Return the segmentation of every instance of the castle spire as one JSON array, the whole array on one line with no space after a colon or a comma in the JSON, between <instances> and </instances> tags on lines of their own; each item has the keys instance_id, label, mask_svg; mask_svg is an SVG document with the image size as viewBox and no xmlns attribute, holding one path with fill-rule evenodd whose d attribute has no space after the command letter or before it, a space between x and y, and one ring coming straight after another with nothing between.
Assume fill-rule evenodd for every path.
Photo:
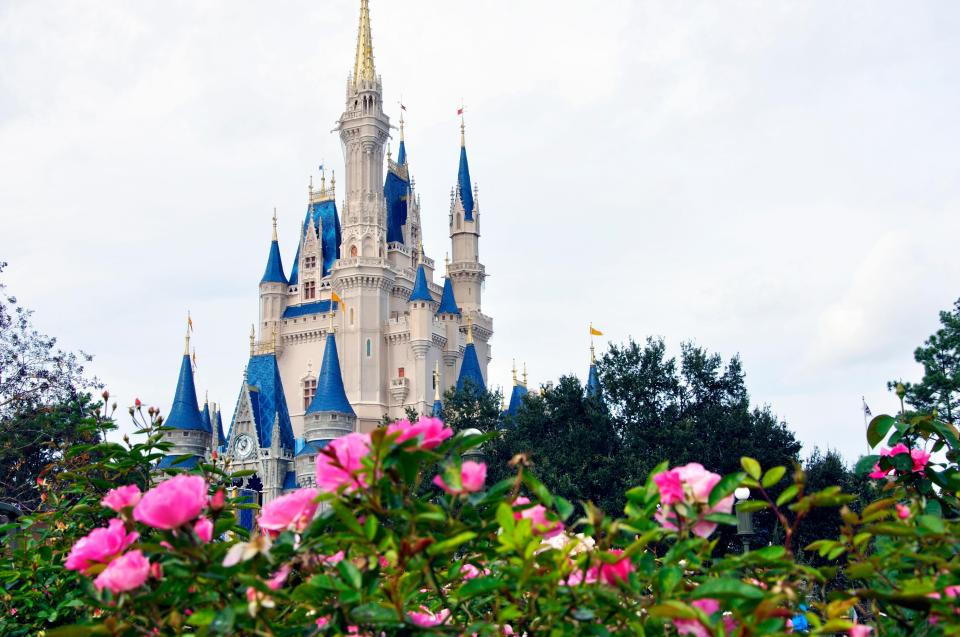
<instances>
[{"instance_id":1,"label":"castle spire","mask_svg":"<svg viewBox=\"0 0 960 637\"><path fill-rule=\"evenodd\" d=\"M354 72L354 87L359 86L361 82L373 82L376 77L374 62L371 26L368 0L361 0L360 7L360 16Z\"/></svg>"},{"instance_id":2,"label":"castle spire","mask_svg":"<svg viewBox=\"0 0 960 637\"><path fill-rule=\"evenodd\" d=\"M164 426L180 430L192 430L209 432L203 421L197 399L189 348L190 330L188 326L186 337L186 348L181 363L174 399L168 415L165 421Z\"/></svg>"},{"instance_id":3,"label":"castle spire","mask_svg":"<svg viewBox=\"0 0 960 637\"><path fill-rule=\"evenodd\" d=\"M270 251L268 257L268 261L261 283L281 283L286 286L288 282L284 272L278 241L276 208L274 209L272 238Z\"/></svg>"},{"instance_id":4,"label":"castle spire","mask_svg":"<svg viewBox=\"0 0 960 637\"><path fill-rule=\"evenodd\" d=\"M475 205L471 182L465 142L465 124L461 115L461 145L457 186L456 193L462 203L464 212L464 221L473 221L474 217Z\"/></svg>"},{"instance_id":5,"label":"castle spire","mask_svg":"<svg viewBox=\"0 0 960 637\"><path fill-rule=\"evenodd\" d=\"M330 333L327 337L315 395L306 411L307 415L322 412L329 412L356 415L346 396L334 333Z\"/></svg>"}]
</instances>

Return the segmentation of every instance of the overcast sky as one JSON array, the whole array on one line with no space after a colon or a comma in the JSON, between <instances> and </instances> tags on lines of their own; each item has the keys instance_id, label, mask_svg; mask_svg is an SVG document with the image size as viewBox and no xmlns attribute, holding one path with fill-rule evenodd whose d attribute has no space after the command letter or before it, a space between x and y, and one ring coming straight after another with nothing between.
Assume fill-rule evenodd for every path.
<instances>
[{"instance_id":1,"label":"overcast sky","mask_svg":"<svg viewBox=\"0 0 960 637\"><path fill-rule=\"evenodd\" d=\"M512 358L528 362L532 385L587 370L589 320L614 341L660 335L675 353L686 339L744 361L751 397L786 419L806 446L835 447L851 460L864 450L861 394L876 413L896 408L885 381L919 375L911 351L937 327L937 313L960 296L960 169L960 2L746 1L371 0L376 66L384 81L386 108L395 118L401 94L407 107L407 148L423 206L426 253L438 259L448 250L447 215L460 144L456 108L465 100L472 176L479 184L483 219L481 254L489 273L483 310L496 319L490 383L508 385ZM174 1L0 0L0 259L11 263L3 278L44 330L96 355L94 369L124 407L137 396L166 410L172 400L187 309L194 315L199 387L233 413L268 249L272 208L278 207L284 261L289 273L311 172L343 166L339 139L331 130L343 109L345 81L354 57L358 0Z\"/></svg>"}]
</instances>

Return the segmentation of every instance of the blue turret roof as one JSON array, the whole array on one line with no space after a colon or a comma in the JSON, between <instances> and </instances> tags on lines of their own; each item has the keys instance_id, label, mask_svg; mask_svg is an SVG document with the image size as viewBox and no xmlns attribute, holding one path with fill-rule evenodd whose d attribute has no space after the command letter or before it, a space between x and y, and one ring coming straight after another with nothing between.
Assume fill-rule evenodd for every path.
<instances>
[{"instance_id":1,"label":"blue turret roof","mask_svg":"<svg viewBox=\"0 0 960 637\"><path fill-rule=\"evenodd\" d=\"M445 277L444 286L440 304L436 314L451 314L460 315L460 310L457 305L451 280L449 277Z\"/></svg>"},{"instance_id":2,"label":"blue turret roof","mask_svg":"<svg viewBox=\"0 0 960 637\"><path fill-rule=\"evenodd\" d=\"M283 490L289 490L298 489L299 487L297 482L296 475L294 471L287 471L285 475L282 487Z\"/></svg>"},{"instance_id":3,"label":"blue turret roof","mask_svg":"<svg viewBox=\"0 0 960 637\"><path fill-rule=\"evenodd\" d=\"M156 466L157 469L176 469L189 470L195 468L201 460L197 456L189 455L166 455L160 459Z\"/></svg>"},{"instance_id":4,"label":"blue turret roof","mask_svg":"<svg viewBox=\"0 0 960 637\"><path fill-rule=\"evenodd\" d=\"M420 301L433 302L433 298L430 293L423 264L421 263L418 267L415 284L408 302Z\"/></svg>"},{"instance_id":5,"label":"blue turret roof","mask_svg":"<svg viewBox=\"0 0 960 637\"><path fill-rule=\"evenodd\" d=\"M462 390L466 381L469 381L479 389L485 390L486 388L476 350L475 346L472 342L467 344L465 351L460 373L457 384L457 389Z\"/></svg>"},{"instance_id":6,"label":"blue turret roof","mask_svg":"<svg viewBox=\"0 0 960 637\"><path fill-rule=\"evenodd\" d=\"M525 386L519 384L515 384L512 390L509 405L505 413L511 416L515 416L522 404L523 397L529 393Z\"/></svg>"},{"instance_id":7,"label":"blue turret roof","mask_svg":"<svg viewBox=\"0 0 960 637\"><path fill-rule=\"evenodd\" d=\"M432 409L432 417L443 419L443 413L442 402L438 399L434 401Z\"/></svg>"},{"instance_id":8,"label":"blue turret roof","mask_svg":"<svg viewBox=\"0 0 960 637\"><path fill-rule=\"evenodd\" d=\"M314 397L306 412L308 414L320 412L332 412L356 415L347 398L344 387L335 338L333 334L328 334L321 368Z\"/></svg>"},{"instance_id":9,"label":"blue turret roof","mask_svg":"<svg viewBox=\"0 0 960 637\"><path fill-rule=\"evenodd\" d=\"M248 364L246 383L242 391L248 392L259 443L263 448L270 447L273 441L274 424L279 418L280 446L292 451L295 446L295 439L282 385L280 374L275 355L271 354L251 356Z\"/></svg>"},{"instance_id":10,"label":"blue turret roof","mask_svg":"<svg viewBox=\"0 0 960 637\"><path fill-rule=\"evenodd\" d=\"M589 396L595 396L600 394L601 388L597 368L595 363L591 363L589 370L588 378L586 386L586 394Z\"/></svg>"},{"instance_id":11,"label":"blue turret roof","mask_svg":"<svg viewBox=\"0 0 960 637\"><path fill-rule=\"evenodd\" d=\"M288 281L284 273L278 241L272 240L267 265L261 283L282 283L287 286Z\"/></svg>"},{"instance_id":12,"label":"blue turret roof","mask_svg":"<svg viewBox=\"0 0 960 637\"><path fill-rule=\"evenodd\" d=\"M299 261L302 242L308 231L311 219L312 218L316 232L320 233L322 260L322 276L328 276L336 260L340 258L341 239L341 227L335 200L331 198L309 204L297 249L297 255L293 264L289 283L294 286L299 280Z\"/></svg>"},{"instance_id":13,"label":"blue turret roof","mask_svg":"<svg viewBox=\"0 0 960 637\"><path fill-rule=\"evenodd\" d=\"M297 285L299 281L299 265L300 255L301 251L302 239L298 245L290 276L288 281L289 285Z\"/></svg>"},{"instance_id":14,"label":"blue turret roof","mask_svg":"<svg viewBox=\"0 0 960 637\"><path fill-rule=\"evenodd\" d=\"M405 140L401 139L399 146L399 150L397 160L397 164L401 166L406 165L406 157Z\"/></svg>"},{"instance_id":15,"label":"blue turret roof","mask_svg":"<svg viewBox=\"0 0 960 637\"><path fill-rule=\"evenodd\" d=\"M474 205L474 200L465 145L461 146L458 180L458 192L464 208L466 221L473 221Z\"/></svg>"},{"instance_id":16,"label":"blue turret roof","mask_svg":"<svg viewBox=\"0 0 960 637\"><path fill-rule=\"evenodd\" d=\"M209 407L209 403L206 403L201 411L201 419L206 430L212 433L213 429L211 415Z\"/></svg>"},{"instance_id":17,"label":"blue turret roof","mask_svg":"<svg viewBox=\"0 0 960 637\"><path fill-rule=\"evenodd\" d=\"M211 432L210 428L204 424L198 405L190 357L185 354L182 361L175 396L169 414L164 422L164 426L180 430L189 430Z\"/></svg>"},{"instance_id":18,"label":"blue turret roof","mask_svg":"<svg viewBox=\"0 0 960 637\"><path fill-rule=\"evenodd\" d=\"M385 181L384 189L387 211L387 243L404 243L403 228L407 223L408 213L408 200L410 192L410 187L407 170L396 170L391 166Z\"/></svg>"},{"instance_id":19,"label":"blue turret roof","mask_svg":"<svg viewBox=\"0 0 960 637\"><path fill-rule=\"evenodd\" d=\"M218 408L213 419L213 425L216 427L219 438L219 442L220 446L226 445L226 438L224 432L222 416L220 409Z\"/></svg>"}]
</instances>

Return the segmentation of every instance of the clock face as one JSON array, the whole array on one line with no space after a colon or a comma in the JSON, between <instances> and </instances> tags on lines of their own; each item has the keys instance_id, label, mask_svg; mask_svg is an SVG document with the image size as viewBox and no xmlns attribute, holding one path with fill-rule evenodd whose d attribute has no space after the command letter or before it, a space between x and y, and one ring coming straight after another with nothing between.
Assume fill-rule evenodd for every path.
<instances>
[{"instance_id":1,"label":"clock face","mask_svg":"<svg viewBox=\"0 0 960 637\"><path fill-rule=\"evenodd\" d=\"M237 437L235 444L235 453L238 458L247 458L253 451L253 447L254 447L252 439L247 434L242 434Z\"/></svg>"}]
</instances>

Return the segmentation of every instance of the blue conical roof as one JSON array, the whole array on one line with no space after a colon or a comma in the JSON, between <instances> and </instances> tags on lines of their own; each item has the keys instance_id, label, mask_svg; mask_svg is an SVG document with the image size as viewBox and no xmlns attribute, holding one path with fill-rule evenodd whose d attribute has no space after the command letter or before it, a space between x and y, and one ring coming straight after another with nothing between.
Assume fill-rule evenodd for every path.
<instances>
[{"instance_id":1,"label":"blue conical roof","mask_svg":"<svg viewBox=\"0 0 960 637\"><path fill-rule=\"evenodd\" d=\"M268 262L261 283L279 283L288 284L283 268L279 245L277 240L272 240L270 251L268 258Z\"/></svg>"},{"instance_id":2,"label":"blue conical roof","mask_svg":"<svg viewBox=\"0 0 960 637\"><path fill-rule=\"evenodd\" d=\"M420 301L433 302L433 298L430 293L423 264L421 263L418 267L415 284L408 302Z\"/></svg>"},{"instance_id":3,"label":"blue conical roof","mask_svg":"<svg viewBox=\"0 0 960 637\"><path fill-rule=\"evenodd\" d=\"M432 409L432 417L437 418L443 418L443 413L442 402L438 399L434 401Z\"/></svg>"},{"instance_id":4,"label":"blue conical roof","mask_svg":"<svg viewBox=\"0 0 960 637\"><path fill-rule=\"evenodd\" d=\"M328 334L321 368L314 397L306 412L308 414L320 412L332 412L356 415L347 398L344 387L335 338L333 334Z\"/></svg>"},{"instance_id":5,"label":"blue conical roof","mask_svg":"<svg viewBox=\"0 0 960 637\"><path fill-rule=\"evenodd\" d=\"M406 165L406 155L405 142L402 138L399 145L399 150L397 160L397 164L401 166Z\"/></svg>"},{"instance_id":6,"label":"blue conical roof","mask_svg":"<svg viewBox=\"0 0 960 637\"><path fill-rule=\"evenodd\" d=\"M586 389L586 394L589 396L595 396L600 394L601 387L595 362L590 365Z\"/></svg>"},{"instance_id":7,"label":"blue conical roof","mask_svg":"<svg viewBox=\"0 0 960 637\"><path fill-rule=\"evenodd\" d=\"M516 414L522 404L523 397L528 394L527 388L519 384L515 384L512 390L509 405L505 413L511 416L517 415Z\"/></svg>"},{"instance_id":8,"label":"blue conical roof","mask_svg":"<svg viewBox=\"0 0 960 637\"><path fill-rule=\"evenodd\" d=\"M190 356L185 354L182 361L175 396L169 414L164 422L164 426L180 430L188 430L210 432L210 429L205 426L198 406Z\"/></svg>"},{"instance_id":9,"label":"blue conical roof","mask_svg":"<svg viewBox=\"0 0 960 637\"><path fill-rule=\"evenodd\" d=\"M299 262L301 246L304 238L306 238L311 219L321 241L322 267L322 276L327 276L336 260L340 258L341 237L341 227L335 200L331 198L326 198L309 205L304 222L297 251L297 255L292 267L290 279L290 285L297 284L299 279Z\"/></svg>"},{"instance_id":10,"label":"blue conical roof","mask_svg":"<svg viewBox=\"0 0 960 637\"><path fill-rule=\"evenodd\" d=\"M464 208L466 221L473 221L474 201L468 164L466 148L463 144L461 148L458 179L458 192Z\"/></svg>"},{"instance_id":11,"label":"blue conical roof","mask_svg":"<svg viewBox=\"0 0 960 637\"><path fill-rule=\"evenodd\" d=\"M466 347L460 373L457 384L457 389L462 390L466 381L469 381L479 389L484 390L486 389L482 373L475 346L473 343L468 343Z\"/></svg>"},{"instance_id":12,"label":"blue conical roof","mask_svg":"<svg viewBox=\"0 0 960 637\"><path fill-rule=\"evenodd\" d=\"M212 422L211 415L208 403L205 403L204 407L201 411L201 420L204 426L205 430L211 433L213 432Z\"/></svg>"},{"instance_id":13,"label":"blue conical roof","mask_svg":"<svg viewBox=\"0 0 960 637\"><path fill-rule=\"evenodd\" d=\"M275 354L253 355L248 362L246 383L242 390L248 392L253 412L258 440L263 449L271 446L275 420L279 420L280 446L292 450L295 446L295 440Z\"/></svg>"},{"instance_id":14,"label":"blue conical roof","mask_svg":"<svg viewBox=\"0 0 960 637\"><path fill-rule=\"evenodd\" d=\"M384 190L387 212L387 243L404 243L403 228L407 223L408 215L408 203L410 192L410 186L407 176L407 171L397 171L391 167L385 181Z\"/></svg>"},{"instance_id":15,"label":"blue conical roof","mask_svg":"<svg viewBox=\"0 0 960 637\"><path fill-rule=\"evenodd\" d=\"M440 304L436 314L451 314L460 315L461 313L457 305L451 280L449 277L445 277L444 286Z\"/></svg>"},{"instance_id":16,"label":"blue conical roof","mask_svg":"<svg viewBox=\"0 0 960 637\"><path fill-rule=\"evenodd\" d=\"M289 285L297 285L299 281L299 264L302 241L298 245L289 280Z\"/></svg>"},{"instance_id":17,"label":"blue conical roof","mask_svg":"<svg viewBox=\"0 0 960 637\"><path fill-rule=\"evenodd\" d=\"M218 408L213 419L213 424L216 428L218 433L219 438L219 443L221 446L225 445L227 439L224 433L222 416L221 412Z\"/></svg>"}]
</instances>

